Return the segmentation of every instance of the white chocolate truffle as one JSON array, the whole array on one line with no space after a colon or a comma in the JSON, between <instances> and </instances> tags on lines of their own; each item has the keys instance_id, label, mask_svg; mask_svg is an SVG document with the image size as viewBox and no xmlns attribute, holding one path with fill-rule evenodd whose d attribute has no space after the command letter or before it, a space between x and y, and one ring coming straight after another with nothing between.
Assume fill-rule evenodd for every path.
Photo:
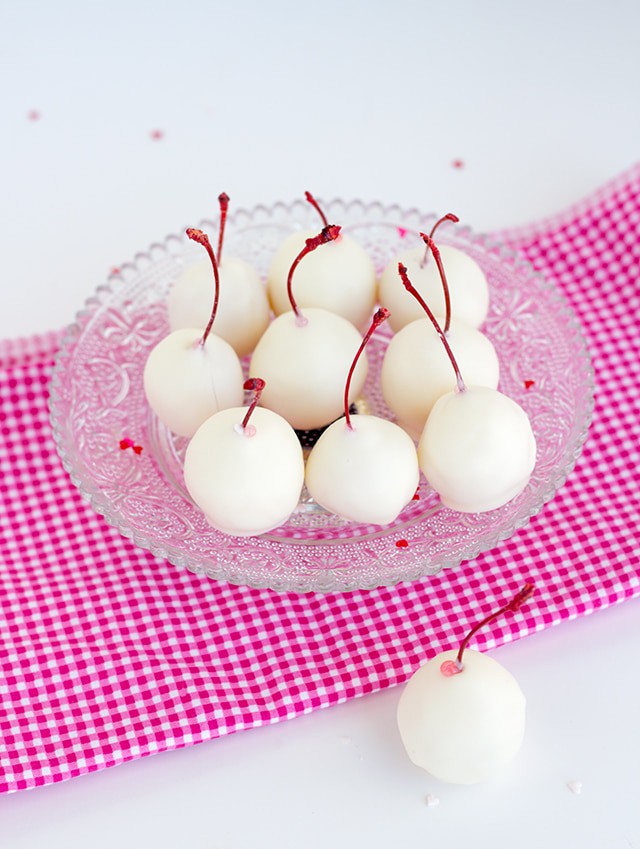
<instances>
[{"instance_id":1,"label":"white chocolate truffle","mask_svg":"<svg viewBox=\"0 0 640 849\"><path fill-rule=\"evenodd\" d=\"M430 484L439 495L444 505L458 511L472 513L492 510L508 502L524 489L535 466L536 452L535 438L527 414L515 401L494 389L478 386L467 386L465 390L447 393L436 402L428 418L418 446L420 468Z\"/></svg>"},{"instance_id":2,"label":"white chocolate truffle","mask_svg":"<svg viewBox=\"0 0 640 849\"><path fill-rule=\"evenodd\" d=\"M237 536L252 536L264 533L283 524L298 505L304 478L304 465L302 449L296 435L286 421L271 411L258 407L254 409L246 429L240 427L247 410L240 407L225 410L209 418L197 431L187 447L184 468L185 483L189 492L212 526L225 533Z\"/></svg>"},{"instance_id":3,"label":"white chocolate truffle","mask_svg":"<svg viewBox=\"0 0 640 849\"><path fill-rule=\"evenodd\" d=\"M215 322L215 334L230 343L240 358L250 353L268 325L270 310L265 287L256 271L245 261L232 257L224 257L219 269L220 281L219 301ZM199 262L189 265L182 273L169 292L167 303L170 328L174 330L189 327L205 327L210 317L214 294L214 283L210 260L207 258Z\"/></svg>"},{"instance_id":4,"label":"white chocolate truffle","mask_svg":"<svg viewBox=\"0 0 640 849\"><path fill-rule=\"evenodd\" d=\"M441 653L418 669L405 686L398 703L397 718L401 738L410 758L414 763L442 781L459 784L472 784L492 778L510 763L520 748L524 734L526 700L517 682L505 668L487 655L466 649L463 656L463 670L457 674L446 675L440 670L443 662L455 663L456 649Z\"/></svg>"},{"instance_id":5,"label":"white chocolate truffle","mask_svg":"<svg viewBox=\"0 0 640 849\"><path fill-rule=\"evenodd\" d=\"M385 402L397 418L400 425L415 439L419 439L430 411L439 397L456 388L456 377L446 350L431 321L426 318L409 323L392 337L385 353L381 373L381 387ZM481 385L496 389L499 381L499 362L494 346L482 332L459 321L452 321L446 337L461 371L468 385ZM440 325L444 327L444 320L438 318Z\"/></svg>"},{"instance_id":6,"label":"white chocolate truffle","mask_svg":"<svg viewBox=\"0 0 640 849\"><path fill-rule=\"evenodd\" d=\"M308 491L316 502L331 512L351 521L383 525L392 522L412 498L419 483L419 470L416 451L413 441L401 428L385 419L368 415L353 415L351 419L353 429L348 428L345 417L333 423L320 437L307 459L305 478Z\"/></svg>"},{"instance_id":7,"label":"white chocolate truffle","mask_svg":"<svg viewBox=\"0 0 640 849\"><path fill-rule=\"evenodd\" d=\"M304 323L291 310L274 319L258 343L251 359L249 371L250 376L263 378L267 382L260 400L262 405L280 414L296 429L311 429L325 426L339 417L343 410L344 385L354 355L362 341L362 336L355 327L342 317L323 309L308 308L303 311ZM363 355L357 364L351 384L350 401L354 400L364 385L368 368L367 359Z\"/></svg>"},{"instance_id":8,"label":"white chocolate truffle","mask_svg":"<svg viewBox=\"0 0 640 849\"><path fill-rule=\"evenodd\" d=\"M175 433L190 438L207 418L222 409L242 404L244 396L242 368L236 353L229 344L210 332L204 346L199 344L203 334L201 330L186 328L172 332L153 348L146 362L143 374L144 388L149 405L160 420Z\"/></svg>"},{"instance_id":9,"label":"white chocolate truffle","mask_svg":"<svg viewBox=\"0 0 640 849\"><path fill-rule=\"evenodd\" d=\"M381 304L391 311L389 322L393 330L397 331L410 322L424 317L424 310L412 295L404 287L397 272L399 260L406 266L409 279L436 315L445 315L445 303L442 283L436 262L430 252L424 267L420 267L427 248L423 245L392 260L383 271L379 283L379 299ZM473 327L479 327L485 320L489 307L489 290L485 274L477 263L461 250L443 244L439 249L449 288L452 319L461 320Z\"/></svg>"},{"instance_id":10,"label":"white chocolate truffle","mask_svg":"<svg viewBox=\"0 0 640 849\"><path fill-rule=\"evenodd\" d=\"M377 290L375 268L372 260L361 246L347 234L341 234L336 240L307 256L296 270L294 288L296 301L300 307L319 307L341 315L359 329L363 328L370 318L376 301ZM287 281L291 265L299 253L304 248L306 239L317 236L317 231L300 231L287 237L273 258L267 277L267 288L270 301L275 314L279 315L291 309L287 291Z\"/></svg>"}]
</instances>

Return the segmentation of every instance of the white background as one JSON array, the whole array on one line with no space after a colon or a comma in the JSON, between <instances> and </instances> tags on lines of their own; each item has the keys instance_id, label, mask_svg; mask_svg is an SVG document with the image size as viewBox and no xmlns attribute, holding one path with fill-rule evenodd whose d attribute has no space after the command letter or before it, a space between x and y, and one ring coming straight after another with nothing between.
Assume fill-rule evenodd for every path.
<instances>
[{"instance_id":1,"label":"white background","mask_svg":"<svg viewBox=\"0 0 640 849\"><path fill-rule=\"evenodd\" d=\"M629 2L407 2L214 2L23 2L0 1L0 337L24 335L64 326L111 270L153 242L217 212L216 195L226 190L235 208L301 197L307 188L320 197L362 198L441 212L452 211L479 232L524 224L576 201L637 161L640 135L640 4ZM632 602L494 651L529 696L528 730L523 750L509 772L487 785L469 788L441 785L407 761L396 733L395 709L399 692L392 690L282 724L128 764L59 785L0 798L0 849L106 847L226 849L299 847L520 847L640 849L639 602ZM567 789L570 780L583 781L580 796ZM425 805L428 792L441 800L436 808Z\"/></svg>"}]
</instances>

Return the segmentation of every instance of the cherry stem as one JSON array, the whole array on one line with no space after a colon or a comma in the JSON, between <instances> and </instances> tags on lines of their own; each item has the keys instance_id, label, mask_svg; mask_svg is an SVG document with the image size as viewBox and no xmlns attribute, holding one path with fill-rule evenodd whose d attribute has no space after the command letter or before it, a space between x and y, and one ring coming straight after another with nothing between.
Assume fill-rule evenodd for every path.
<instances>
[{"instance_id":1,"label":"cherry stem","mask_svg":"<svg viewBox=\"0 0 640 849\"><path fill-rule=\"evenodd\" d=\"M429 236L432 240L436 231L443 222L448 221L455 223L459 222L459 217L452 213L447 213L436 221L432 227ZM423 269L427 262L429 254L429 250L426 249L420 265ZM420 235L424 238L423 234Z\"/></svg>"},{"instance_id":2,"label":"cherry stem","mask_svg":"<svg viewBox=\"0 0 640 849\"><path fill-rule=\"evenodd\" d=\"M209 320L199 344L204 346L210 332L217 312L219 297L220 282L219 277L218 264L208 237L203 231L195 228L187 228L186 235L192 240L202 245L207 250L213 269L215 284L213 305Z\"/></svg>"},{"instance_id":3,"label":"cherry stem","mask_svg":"<svg viewBox=\"0 0 640 849\"><path fill-rule=\"evenodd\" d=\"M496 611L486 617L471 629L462 642L455 660L456 665L460 670L462 667L462 659L464 651L472 637L484 626L507 612L517 611L522 605L528 601L535 591L534 585L530 583L526 583L513 599Z\"/></svg>"},{"instance_id":4,"label":"cherry stem","mask_svg":"<svg viewBox=\"0 0 640 849\"><path fill-rule=\"evenodd\" d=\"M294 298L292 290L292 282L294 271L301 260L308 254L323 244L333 241L339 237L341 227L337 225L326 225L317 236L307 239L303 248L294 260L289 271L287 282L287 289L288 297L295 315L299 319L303 318L299 308Z\"/></svg>"},{"instance_id":5,"label":"cherry stem","mask_svg":"<svg viewBox=\"0 0 640 849\"><path fill-rule=\"evenodd\" d=\"M316 210L319 214L322 220L324 228L328 226L328 221L325 214L319 204L314 197L309 191L305 191L305 198Z\"/></svg>"},{"instance_id":6,"label":"cherry stem","mask_svg":"<svg viewBox=\"0 0 640 849\"><path fill-rule=\"evenodd\" d=\"M219 195L218 199L220 210L220 218L219 227L218 244L217 257L218 265L221 265L222 249L225 229L229 200L229 196L224 192Z\"/></svg>"},{"instance_id":7,"label":"cherry stem","mask_svg":"<svg viewBox=\"0 0 640 849\"><path fill-rule=\"evenodd\" d=\"M466 389L460 370L452 350L444 333L433 313L425 301L409 280L406 267L402 263L398 263L398 271L405 289L413 295L424 310L432 323L442 342L455 372L458 390L463 393Z\"/></svg>"},{"instance_id":8,"label":"cherry stem","mask_svg":"<svg viewBox=\"0 0 640 849\"><path fill-rule=\"evenodd\" d=\"M424 233L420 233L427 246L427 250L433 254L441 279L445 305L445 322L443 330L445 334L449 331L451 316L451 307L450 292L444 268L439 250L433 241L430 235L425 235Z\"/></svg>"},{"instance_id":9,"label":"cherry stem","mask_svg":"<svg viewBox=\"0 0 640 849\"><path fill-rule=\"evenodd\" d=\"M344 393L344 399L345 421L346 425L350 430L354 430L351 420L349 409L349 393L352 379L357 363L369 340L375 331L390 315L390 311L386 308L382 307L377 310L373 317L372 322L359 347L352 362L347 376Z\"/></svg>"},{"instance_id":10,"label":"cherry stem","mask_svg":"<svg viewBox=\"0 0 640 849\"><path fill-rule=\"evenodd\" d=\"M264 380L260 378L249 378L243 385L244 390L250 391L254 391L254 396L241 424L242 430L246 429L250 418L255 408L258 404L262 393L266 384Z\"/></svg>"}]
</instances>

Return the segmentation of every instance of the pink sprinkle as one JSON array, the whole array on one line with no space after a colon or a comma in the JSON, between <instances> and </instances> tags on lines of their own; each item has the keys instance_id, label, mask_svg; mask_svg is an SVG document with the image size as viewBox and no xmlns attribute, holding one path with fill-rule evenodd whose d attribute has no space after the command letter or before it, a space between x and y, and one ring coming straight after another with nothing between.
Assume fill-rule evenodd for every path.
<instances>
[{"instance_id":1,"label":"pink sprinkle","mask_svg":"<svg viewBox=\"0 0 640 849\"><path fill-rule=\"evenodd\" d=\"M535 385L535 381L529 379L524 381L524 385L526 390L528 390L533 386Z\"/></svg>"},{"instance_id":2,"label":"pink sprinkle","mask_svg":"<svg viewBox=\"0 0 640 849\"><path fill-rule=\"evenodd\" d=\"M40 120L41 115L39 111L35 110L32 110L27 113L27 116L28 120L32 121L36 121Z\"/></svg>"},{"instance_id":3,"label":"pink sprinkle","mask_svg":"<svg viewBox=\"0 0 640 849\"><path fill-rule=\"evenodd\" d=\"M163 130L157 129L155 129L150 132L150 138L157 141L163 139L165 134Z\"/></svg>"},{"instance_id":4,"label":"pink sprinkle","mask_svg":"<svg viewBox=\"0 0 640 849\"><path fill-rule=\"evenodd\" d=\"M460 169L464 168L465 162L461 159L454 159L451 164L453 168L458 169Z\"/></svg>"},{"instance_id":5,"label":"pink sprinkle","mask_svg":"<svg viewBox=\"0 0 640 849\"><path fill-rule=\"evenodd\" d=\"M463 670L452 660L448 660L441 663L440 669L441 673L447 677L459 674Z\"/></svg>"},{"instance_id":6,"label":"pink sprinkle","mask_svg":"<svg viewBox=\"0 0 640 849\"><path fill-rule=\"evenodd\" d=\"M110 274L112 275L116 275L120 274L121 269L119 267L115 267L115 266L111 268Z\"/></svg>"},{"instance_id":7,"label":"pink sprinkle","mask_svg":"<svg viewBox=\"0 0 640 849\"><path fill-rule=\"evenodd\" d=\"M398 226L397 229L398 233L401 238L405 238L408 232L406 228Z\"/></svg>"},{"instance_id":8,"label":"pink sprinkle","mask_svg":"<svg viewBox=\"0 0 640 849\"><path fill-rule=\"evenodd\" d=\"M409 544L407 540L405 539L400 539L396 541L396 547L401 548L407 548Z\"/></svg>"}]
</instances>

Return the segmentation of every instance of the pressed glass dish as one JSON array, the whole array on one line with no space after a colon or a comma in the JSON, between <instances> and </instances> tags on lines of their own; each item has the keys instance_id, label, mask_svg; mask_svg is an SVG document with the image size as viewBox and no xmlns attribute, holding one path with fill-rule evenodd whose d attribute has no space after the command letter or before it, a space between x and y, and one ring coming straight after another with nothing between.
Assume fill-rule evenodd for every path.
<instances>
[{"instance_id":1,"label":"pressed glass dish","mask_svg":"<svg viewBox=\"0 0 640 849\"><path fill-rule=\"evenodd\" d=\"M459 225L444 225L438 232L439 243L461 247L481 264L489 280L491 307L483 329L495 345L501 364L500 389L520 403L529 414L537 442L537 461L531 480L521 495L499 509L484 514L462 514L445 508L422 478L417 495L389 527L349 523L321 509L304 491L299 506L286 524L271 533L252 538L235 538L214 530L192 502L184 486L181 467L187 440L174 437L150 412L142 389L142 370L150 349L168 332L165 299L170 287L187 263L201 260L204 252L182 235L171 235L124 265L90 298L63 338L51 384L51 420L60 456L73 481L99 514L138 545L181 567L232 583L288 591L341 591L370 588L416 579L473 558L511 536L548 502L574 466L586 437L593 409L593 378L589 357L577 320L559 292L517 255ZM323 205L328 217L359 241L371 254L378 272L400 252L419 244L419 231L428 231L436 217L397 207L336 200ZM316 212L304 201L238 211L228 217L224 253L239 256L253 264L264 277L277 245L295 228L321 226ZM367 348L371 369L358 408L391 418L379 390L379 374L390 331L384 325ZM218 222L204 221L198 225L215 237ZM137 449L121 447L121 440L130 440Z\"/></svg>"}]
</instances>

